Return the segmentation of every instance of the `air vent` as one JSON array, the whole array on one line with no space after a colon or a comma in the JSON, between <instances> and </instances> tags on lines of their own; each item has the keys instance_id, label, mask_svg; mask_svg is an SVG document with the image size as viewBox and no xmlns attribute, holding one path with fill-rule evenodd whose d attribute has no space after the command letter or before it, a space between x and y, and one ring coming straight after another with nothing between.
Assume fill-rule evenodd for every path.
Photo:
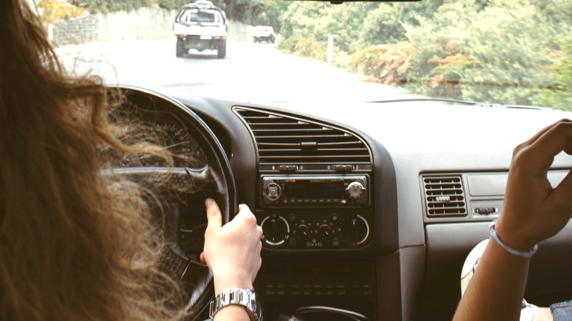
<instances>
[{"instance_id":1,"label":"air vent","mask_svg":"<svg viewBox=\"0 0 572 321\"><path fill-rule=\"evenodd\" d=\"M443 176L439 177L431 176L423 177L424 188L426 196L427 212L427 216L465 216L467 213L464 194L461 177L459 176Z\"/></svg>"},{"instance_id":2,"label":"air vent","mask_svg":"<svg viewBox=\"0 0 572 321\"><path fill-rule=\"evenodd\" d=\"M242 107L236 107L235 110L249 127L255 139L258 148L260 167L260 172L301 172L305 171L320 172L371 172L371 157L369 148L361 139L354 134L340 128L304 119Z\"/></svg>"}]
</instances>

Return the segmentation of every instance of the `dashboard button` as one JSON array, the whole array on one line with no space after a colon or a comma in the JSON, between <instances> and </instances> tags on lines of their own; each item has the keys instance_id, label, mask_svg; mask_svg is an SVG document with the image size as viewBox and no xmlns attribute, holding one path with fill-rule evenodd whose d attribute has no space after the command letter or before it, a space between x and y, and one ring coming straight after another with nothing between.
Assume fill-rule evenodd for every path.
<instances>
[{"instance_id":1,"label":"dashboard button","mask_svg":"<svg viewBox=\"0 0 572 321\"><path fill-rule=\"evenodd\" d=\"M315 284L314 287L316 289L322 289L322 284Z\"/></svg>"},{"instance_id":2,"label":"dashboard button","mask_svg":"<svg viewBox=\"0 0 572 321\"><path fill-rule=\"evenodd\" d=\"M303 284L303 288L306 289L310 289L311 288L311 284Z\"/></svg>"},{"instance_id":3,"label":"dashboard button","mask_svg":"<svg viewBox=\"0 0 572 321\"><path fill-rule=\"evenodd\" d=\"M301 291L299 290L292 290L291 293L291 295L296 295L294 296L301 295Z\"/></svg>"},{"instance_id":4,"label":"dashboard button","mask_svg":"<svg viewBox=\"0 0 572 321\"><path fill-rule=\"evenodd\" d=\"M370 283L364 283L363 286L364 289L370 289L372 288L372 284Z\"/></svg>"},{"instance_id":5,"label":"dashboard button","mask_svg":"<svg viewBox=\"0 0 572 321\"><path fill-rule=\"evenodd\" d=\"M273 290L267 290L266 293L266 295L274 295L275 293L275 291Z\"/></svg>"},{"instance_id":6,"label":"dashboard button","mask_svg":"<svg viewBox=\"0 0 572 321\"><path fill-rule=\"evenodd\" d=\"M285 287L285 283L276 283L276 289L284 289Z\"/></svg>"},{"instance_id":7,"label":"dashboard button","mask_svg":"<svg viewBox=\"0 0 572 321\"><path fill-rule=\"evenodd\" d=\"M338 238L334 238L332 241L332 246L336 247L339 246L339 240Z\"/></svg>"},{"instance_id":8,"label":"dashboard button","mask_svg":"<svg viewBox=\"0 0 572 321\"><path fill-rule=\"evenodd\" d=\"M317 291L315 291L314 294L319 296L323 295L323 291L319 290Z\"/></svg>"},{"instance_id":9,"label":"dashboard button","mask_svg":"<svg viewBox=\"0 0 572 321\"><path fill-rule=\"evenodd\" d=\"M273 283L267 283L266 285L267 289L273 289L275 288L275 284Z\"/></svg>"},{"instance_id":10,"label":"dashboard button","mask_svg":"<svg viewBox=\"0 0 572 321\"><path fill-rule=\"evenodd\" d=\"M362 293L364 295L372 295L373 293L373 291L371 290L363 290Z\"/></svg>"},{"instance_id":11,"label":"dashboard button","mask_svg":"<svg viewBox=\"0 0 572 321\"><path fill-rule=\"evenodd\" d=\"M310 291L303 291L303 295L311 295L312 292Z\"/></svg>"},{"instance_id":12,"label":"dashboard button","mask_svg":"<svg viewBox=\"0 0 572 321\"><path fill-rule=\"evenodd\" d=\"M285 295L285 291L283 290L277 290L276 293L276 295Z\"/></svg>"},{"instance_id":13,"label":"dashboard button","mask_svg":"<svg viewBox=\"0 0 572 321\"><path fill-rule=\"evenodd\" d=\"M345 289L346 287L346 285L344 284L337 284L336 287L338 289Z\"/></svg>"},{"instance_id":14,"label":"dashboard button","mask_svg":"<svg viewBox=\"0 0 572 321\"><path fill-rule=\"evenodd\" d=\"M352 290L352 295L356 295L357 296L361 295L361 290Z\"/></svg>"},{"instance_id":15,"label":"dashboard button","mask_svg":"<svg viewBox=\"0 0 572 321\"><path fill-rule=\"evenodd\" d=\"M333 289L334 288L334 284L327 284L324 286L328 289Z\"/></svg>"},{"instance_id":16,"label":"dashboard button","mask_svg":"<svg viewBox=\"0 0 572 321\"><path fill-rule=\"evenodd\" d=\"M293 283L291 286L292 289L298 289L300 288L300 284L298 283Z\"/></svg>"},{"instance_id":17,"label":"dashboard button","mask_svg":"<svg viewBox=\"0 0 572 321\"><path fill-rule=\"evenodd\" d=\"M352 289L357 289L361 288L361 287L360 283L352 283L351 286Z\"/></svg>"},{"instance_id":18,"label":"dashboard button","mask_svg":"<svg viewBox=\"0 0 572 321\"><path fill-rule=\"evenodd\" d=\"M330 295L330 296L335 294L335 291L331 290L329 290L325 292L327 294L325 295Z\"/></svg>"},{"instance_id":19,"label":"dashboard button","mask_svg":"<svg viewBox=\"0 0 572 321\"><path fill-rule=\"evenodd\" d=\"M337 291L337 295L344 296L342 295L346 295L346 291L344 290L339 290L341 291Z\"/></svg>"}]
</instances>

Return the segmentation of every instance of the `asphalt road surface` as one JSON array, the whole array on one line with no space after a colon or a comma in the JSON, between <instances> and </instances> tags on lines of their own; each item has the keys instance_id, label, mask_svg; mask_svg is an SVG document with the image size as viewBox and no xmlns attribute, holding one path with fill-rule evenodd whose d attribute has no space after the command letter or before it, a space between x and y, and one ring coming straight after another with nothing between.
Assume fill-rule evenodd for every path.
<instances>
[{"instance_id":1,"label":"asphalt road surface","mask_svg":"<svg viewBox=\"0 0 572 321\"><path fill-rule=\"evenodd\" d=\"M205 96L244 102L278 104L285 102L335 102L346 101L351 102L394 99L413 97L402 93L400 89L382 84L362 82L359 77L340 69L331 67L326 64L282 53L275 49L273 44L238 42L229 41L227 45L227 55L225 59L217 59L215 50L199 52L193 50L182 58L175 58L175 38L164 40L141 40L90 44L78 46L59 48L57 53L68 68L80 74L88 72L101 75L107 83L114 83L134 85L169 93L190 92Z\"/></svg>"}]
</instances>

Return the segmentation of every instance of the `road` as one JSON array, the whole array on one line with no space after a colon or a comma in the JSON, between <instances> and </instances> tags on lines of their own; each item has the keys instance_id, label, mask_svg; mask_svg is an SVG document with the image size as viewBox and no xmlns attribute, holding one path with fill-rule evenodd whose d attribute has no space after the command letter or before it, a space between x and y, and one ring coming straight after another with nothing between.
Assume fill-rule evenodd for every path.
<instances>
[{"instance_id":1,"label":"road","mask_svg":"<svg viewBox=\"0 0 572 321\"><path fill-rule=\"evenodd\" d=\"M90 71L103 77L107 83L115 83L135 85L169 93L190 92L205 96L244 102L263 103L330 101L362 101L381 100L412 97L404 94L397 88L381 84L361 82L360 77L340 69L307 59L281 53L275 49L273 44L237 42L229 41L227 45L227 55L225 59L217 59L215 51L198 52L193 50L182 58L175 58L175 38L164 40L143 40L89 44L71 47L59 48L57 53L69 68L80 74Z\"/></svg>"}]
</instances>

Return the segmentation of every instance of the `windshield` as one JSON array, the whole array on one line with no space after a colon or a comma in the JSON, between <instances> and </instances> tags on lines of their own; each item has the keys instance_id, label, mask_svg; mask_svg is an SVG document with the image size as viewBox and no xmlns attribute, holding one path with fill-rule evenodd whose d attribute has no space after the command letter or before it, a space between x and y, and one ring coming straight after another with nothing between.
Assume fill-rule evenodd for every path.
<instances>
[{"instance_id":1,"label":"windshield","mask_svg":"<svg viewBox=\"0 0 572 321\"><path fill-rule=\"evenodd\" d=\"M36 5L62 60L78 73L89 71L101 75L106 82L135 85L166 92L184 92L225 99L248 102L350 101L354 102L433 97L512 105L526 105L570 109L572 77L572 3L568 0L424 0L420 2L355 2L336 5L324 2L265 0L223 1L201 1L201 6L218 6L228 20L225 25L217 27L198 26L188 22L213 23L223 19L209 10L184 9L184 5L194 4L178 0L137 0L111 1L42 0Z\"/></svg>"}]
</instances>

